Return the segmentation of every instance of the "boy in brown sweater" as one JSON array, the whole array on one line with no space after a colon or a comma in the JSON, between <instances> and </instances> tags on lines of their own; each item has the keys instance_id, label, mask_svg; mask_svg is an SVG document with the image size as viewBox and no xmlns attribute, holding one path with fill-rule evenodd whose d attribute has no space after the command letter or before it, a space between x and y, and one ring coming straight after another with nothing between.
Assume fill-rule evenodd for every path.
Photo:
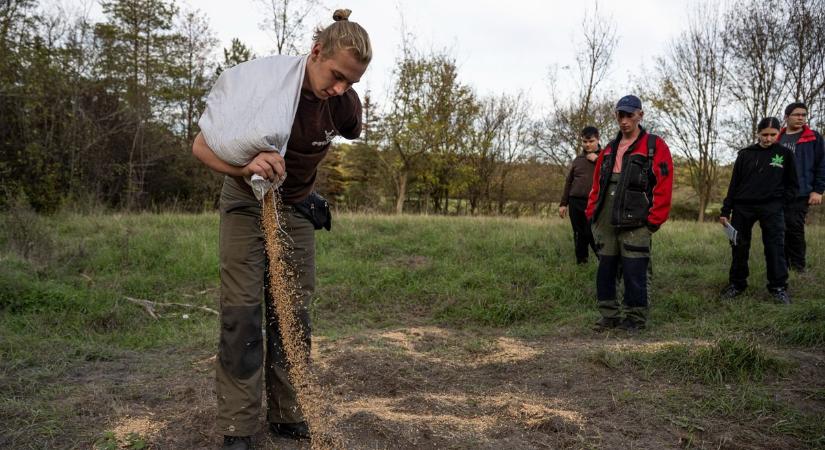
<instances>
[{"instance_id":1,"label":"boy in brown sweater","mask_svg":"<svg viewBox=\"0 0 825 450\"><path fill-rule=\"evenodd\" d=\"M569 212L573 233L577 264L586 264L588 260L588 246L597 254L593 236L585 214L588 198L592 185L596 159L600 148L599 137L599 131L596 127L588 126L583 129L580 135L583 152L574 159L569 170L559 208L559 215L563 220Z\"/></svg>"}]
</instances>

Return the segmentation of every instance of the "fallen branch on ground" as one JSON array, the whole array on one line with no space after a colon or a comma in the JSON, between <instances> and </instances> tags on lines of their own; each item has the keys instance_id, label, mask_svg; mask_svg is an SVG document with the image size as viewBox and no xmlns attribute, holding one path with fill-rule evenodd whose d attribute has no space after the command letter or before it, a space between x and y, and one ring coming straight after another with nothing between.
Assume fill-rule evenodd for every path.
<instances>
[{"instance_id":1,"label":"fallen branch on ground","mask_svg":"<svg viewBox=\"0 0 825 450\"><path fill-rule=\"evenodd\" d=\"M212 291L214 291L218 289L220 289L216 287L214 288L209 288L199 291L195 292L194 294L188 293L180 294L184 297L191 298L191 297L200 296L204 295Z\"/></svg>"},{"instance_id":2,"label":"fallen branch on ground","mask_svg":"<svg viewBox=\"0 0 825 450\"><path fill-rule=\"evenodd\" d=\"M214 309L205 306L171 302L157 302L144 299L140 299L126 296L124 298L129 301L142 306L152 318L157 319L159 318L155 310L156 307L162 307L175 306L188 308L199 309L219 316L219 312Z\"/></svg>"},{"instance_id":3,"label":"fallen branch on ground","mask_svg":"<svg viewBox=\"0 0 825 450\"><path fill-rule=\"evenodd\" d=\"M125 299L131 302L135 303L144 307L144 308L151 317L158 320L158 317L154 310L154 302L146 300L133 298L126 296Z\"/></svg>"}]
</instances>

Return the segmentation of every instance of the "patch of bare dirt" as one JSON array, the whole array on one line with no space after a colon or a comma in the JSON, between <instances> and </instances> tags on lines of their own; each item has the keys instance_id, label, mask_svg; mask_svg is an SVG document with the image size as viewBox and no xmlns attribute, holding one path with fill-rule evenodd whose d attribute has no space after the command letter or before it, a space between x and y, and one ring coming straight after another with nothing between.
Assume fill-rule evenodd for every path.
<instances>
[{"instance_id":1,"label":"patch of bare dirt","mask_svg":"<svg viewBox=\"0 0 825 450\"><path fill-rule=\"evenodd\" d=\"M312 353L319 384L329 393L331 416L328 424L343 438L346 448L369 449L400 448L432 449L451 448L498 449L587 448L798 448L803 445L793 435L777 433L771 418L744 420L684 417L670 395L680 388L656 377L645 379L637 373L612 369L594 361L593 353L602 349L645 351L667 344L642 339L593 336L523 340L492 333L459 331L429 326L370 332L333 341L318 337ZM91 361L68 375L78 387L70 398L61 399L86 412L75 419L74 428L84 430L82 448L88 448L104 431L114 432L121 443L133 432L145 439L151 449L219 449L221 437L214 433L214 355L183 353L125 354L108 361ZM825 385L824 353L811 350L787 355L802 362L789 380L776 380L777 401L789 401L812 414L825 415L825 402L821 393ZM262 430L256 438L258 449L308 449L310 444L274 438L265 431L262 414ZM678 401L691 402L692 398L677 397ZM703 386L697 386L697 401Z\"/></svg>"}]
</instances>

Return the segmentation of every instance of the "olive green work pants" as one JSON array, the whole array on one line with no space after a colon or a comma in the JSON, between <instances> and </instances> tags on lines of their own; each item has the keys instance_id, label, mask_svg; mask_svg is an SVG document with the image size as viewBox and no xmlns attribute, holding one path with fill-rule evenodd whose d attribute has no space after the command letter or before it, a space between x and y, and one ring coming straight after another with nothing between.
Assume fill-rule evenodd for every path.
<instances>
[{"instance_id":1,"label":"olive green work pants","mask_svg":"<svg viewBox=\"0 0 825 450\"><path fill-rule=\"evenodd\" d=\"M243 436L255 434L260 427L259 418L262 399L262 386L265 381L267 397L267 421L275 423L295 423L303 420L294 389L288 378L288 365L281 338L277 317L268 287L267 259L261 222L261 206L252 193L240 180L226 176L220 197L220 236L219 241L221 286L220 313L220 340L216 364L217 428L222 435ZM315 286L315 230L310 221L298 213L290 205L281 209L281 225L286 233L286 261L294 273L293 285L298 307L297 313L303 329L302 340L309 350L311 343L311 326L308 308ZM264 327L266 340L264 347Z\"/></svg>"},{"instance_id":2,"label":"olive green work pants","mask_svg":"<svg viewBox=\"0 0 825 450\"><path fill-rule=\"evenodd\" d=\"M625 316L638 322L645 323L649 316L650 268L652 233L646 226L628 229L617 228L610 223L611 214L615 200L619 175L613 173L606 190L602 195L606 195L602 209L591 227L599 257L599 263L596 281L598 308L603 318L622 318L622 307ZM624 284L623 305L619 305L616 289L617 276L621 274Z\"/></svg>"}]
</instances>

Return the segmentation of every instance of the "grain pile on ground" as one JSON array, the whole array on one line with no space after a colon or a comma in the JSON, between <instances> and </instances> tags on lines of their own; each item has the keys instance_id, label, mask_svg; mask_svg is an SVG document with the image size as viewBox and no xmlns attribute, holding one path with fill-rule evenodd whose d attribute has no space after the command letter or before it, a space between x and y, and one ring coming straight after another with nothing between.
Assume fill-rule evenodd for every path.
<instances>
[{"instance_id":1,"label":"grain pile on ground","mask_svg":"<svg viewBox=\"0 0 825 450\"><path fill-rule=\"evenodd\" d=\"M329 397L320 386L311 369L309 349L301 338L304 334L303 326L298 317L297 312L300 307L294 294L294 273L285 261L287 247L284 243L286 238L278 219L281 213L279 193L273 189L266 194L263 202L262 221L269 264L270 291L277 314L285 352L289 363L288 371L290 379L296 391L298 402L312 434L312 447L318 449L330 449L343 448L342 440L332 425L333 411L327 406Z\"/></svg>"}]
</instances>

